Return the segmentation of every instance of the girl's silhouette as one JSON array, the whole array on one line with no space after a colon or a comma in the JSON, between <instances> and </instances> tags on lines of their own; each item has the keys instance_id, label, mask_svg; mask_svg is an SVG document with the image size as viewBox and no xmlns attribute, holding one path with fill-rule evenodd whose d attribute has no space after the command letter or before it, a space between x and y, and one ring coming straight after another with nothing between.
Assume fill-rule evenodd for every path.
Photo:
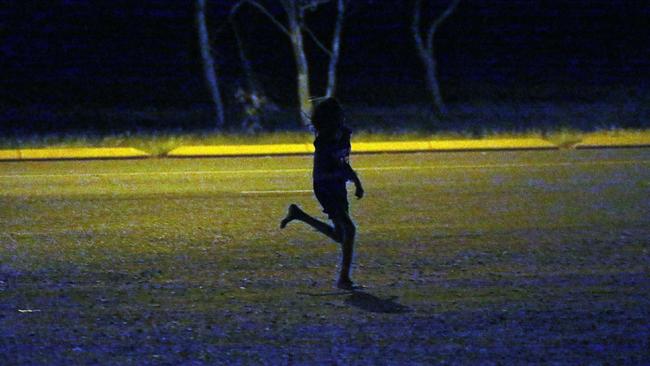
<instances>
[{"instance_id":1,"label":"girl's silhouette","mask_svg":"<svg viewBox=\"0 0 650 366\"><path fill-rule=\"evenodd\" d=\"M351 266L356 228L349 215L346 185L347 181L353 181L356 187L355 196L360 199L364 194L361 182L349 163L349 156L351 148L350 140L351 130L343 124L344 116L340 103L335 98L327 98L316 106L312 114L311 121L316 133L313 174L313 187L315 195L332 222L333 227L311 216L294 204L289 205L287 216L281 221L281 229L293 220L298 220L306 223L341 245L342 251L342 262L337 287L346 290L354 290L355 286L350 277Z\"/></svg>"}]
</instances>

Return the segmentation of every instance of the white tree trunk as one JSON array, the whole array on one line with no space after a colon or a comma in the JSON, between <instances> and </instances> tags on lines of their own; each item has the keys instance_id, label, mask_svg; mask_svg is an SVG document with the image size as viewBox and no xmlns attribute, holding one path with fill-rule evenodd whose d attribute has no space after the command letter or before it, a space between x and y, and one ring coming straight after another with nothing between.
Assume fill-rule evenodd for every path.
<instances>
[{"instance_id":1,"label":"white tree trunk","mask_svg":"<svg viewBox=\"0 0 650 366\"><path fill-rule=\"evenodd\" d=\"M427 85L433 104L435 110L439 115L444 116L447 114L447 108L442 97L438 80L437 69L437 64L435 56L434 38L439 26L453 13L461 0L452 0L448 5L441 15L434 19L427 31L426 44L420 32L421 4L423 0L416 0L411 28L418 52L418 54L425 68L426 73Z\"/></svg>"},{"instance_id":2,"label":"white tree trunk","mask_svg":"<svg viewBox=\"0 0 650 366\"><path fill-rule=\"evenodd\" d=\"M208 87L210 91L216 114L216 119L215 124L218 129L224 126L224 116L223 105L219 88L217 76L215 70L215 64L210 49L209 37L207 27L205 15L205 0L197 0L197 8L196 13L198 32L198 36L205 78Z\"/></svg>"},{"instance_id":3,"label":"white tree trunk","mask_svg":"<svg viewBox=\"0 0 650 366\"><path fill-rule=\"evenodd\" d=\"M246 78L246 82L248 90L251 94L257 96L262 94L262 90L255 76L251 62L245 49L245 46L241 38L239 28L236 21L232 20L231 22L238 47L240 59L242 63L242 67L244 74Z\"/></svg>"},{"instance_id":4,"label":"white tree trunk","mask_svg":"<svg viewBox=\"0 0 650 366\"><path fill-rule=\"evenodd\" d=\"M328 66L328 72L327 87L325 97L333 97L336 90L336 70L340 52L340 41L344 17L345 5L343 0L337 0L337 17L333 36L332 40L331 53Z\"/></svg>"},{"instance_id":5,"label":"white tree trunk","mask_svg":"<svg viewBox=\"0 0 650 366\"><path fill-rule=\"evenodd\" d=\"M432 101L437 111L440 115L445 116L448 112L446 105L443 100L440 89L437 74L437 63L432 52L420 52L420 57L426 71L427 85Z\"/></svg>"},{"instance_id":6,"label":"white tree trunk","mask_svg":"<svg viewBox=\"0 0 650 366\"><path fill-rule=\"evenodd\" d=\"M310 96L309 67L304 48L302 30L296 19L290 21L290 27L292 47L293 48L297 74L297 88L298 100L300 105L301 121L303 126L309 126L312 109L312 104Z\"/></svg>"}]
</instances>

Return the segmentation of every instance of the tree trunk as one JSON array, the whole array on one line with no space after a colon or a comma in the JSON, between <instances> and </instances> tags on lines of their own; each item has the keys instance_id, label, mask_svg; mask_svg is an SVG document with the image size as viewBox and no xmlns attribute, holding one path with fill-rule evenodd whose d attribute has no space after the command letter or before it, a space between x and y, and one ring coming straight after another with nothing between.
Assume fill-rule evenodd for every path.
<instances>
[{"instance_id":1,"label":"tree trunk","mask_svg":"<svg viewBox=\"0 0 650 366\"><path fill-rule=\"evenodd\" d=\"M328 67L328 75L327 84L326 97L333 97L336 90L336 71L340 50L340 41L344 17L344 13L345 9L344 0L337 0L337 17L332 41L331 54Z\"/></svg>"},{"instance_id":2,"label":"tree trunk","mask_svg":"<svg viewBox=\"0 0 650 366\"><path fill-rule=\"evenodd\" d=\"M223 105L220 92L213 58L210 51L210 46L205 14L205 0L197 0L197 8L196 13L199 43L202 59L204 73L207 85L210 91L216 114L216 119L215 124L218 129L224 126L224 118Z\"/></svg>"},{"instance_id":3,"label":"tree trunk","mask_svg":"<svg viewBox=\"0 0 650 366\"><path fill-rule=\"evenodd\" d=\"M252 65L248 56L245 49L245 46L241 38L236 20L232 20L232 24L234 32L238 47L240 59L242 63L242 68L244 72L246 79L246 85L249 92L253 95L258 96L262 93L261 88L254 73Z\"/></svg>"},{"instance_id":4,"label":"tree trunk","mask_svg":"<svg viewBox=\"0 0 650 366\"><path fill-rule=\"evenodd\" d=\"M303 126L306 127L310 125L310 120L312 109L312 103L310 99L309 71L308 62L305 53L302 33L301 29L296 20L292 20L290 25L291 39L295 59L297 74L297 80L298 100L300 105L301 121Z\"/></svg>"},{"instance_id":5,"label":"tree trunk","mask_svg":"<svg viewBox=\"0 0 650 366\"><path fill-rule=\"evenodd\" d=\"M437 76L437 63L435 57L434 38L438 28L455 10L461 0L452 0L441 14L429 25L426 38L426 44L421 34L420 24L422 0L416 0L411 27L417 50L426 72L427 86L431 96L435 112L444 117L447 113L447 109L442 97Z\"/></svg>"},{"instance_id":6,"label":"tree trunk","mask_svg":"<svg viewBox=\"0 0 650 366\"><path fill-rule=\"evenodd\" d=\"M427 85L429 91L434 105L438 114L445 116L447 113L447 109L442 97L437 76L437 63L434 57L434 55L427 52L420 52L420 57L426 69Z\"/></svg>"}]
</instances>

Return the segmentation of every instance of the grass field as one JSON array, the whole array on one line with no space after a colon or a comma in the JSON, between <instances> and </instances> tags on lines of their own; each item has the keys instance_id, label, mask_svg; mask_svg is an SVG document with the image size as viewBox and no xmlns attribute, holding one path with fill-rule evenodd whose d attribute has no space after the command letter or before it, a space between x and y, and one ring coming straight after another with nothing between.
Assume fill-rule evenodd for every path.
<instances>
[{"instance_id":1,"label":"grass field","mask_svg":"<svg viewBox=\"0 0 650 366\"><path fill-rule=\"evenodd\" d=\"M364 292L348 293L334 290L339 248L304 225L291 223L284 231L277 228L289 202L295 202L314 215L320 209L309 191L311 157L0 163L0 364L398 364L465 363L650 364L650 149L374 155L353 156L353 162L366 186L366 198L351 201L351 212L358 225L354 278L368 288Z\"/></svg>"}]
</instances>

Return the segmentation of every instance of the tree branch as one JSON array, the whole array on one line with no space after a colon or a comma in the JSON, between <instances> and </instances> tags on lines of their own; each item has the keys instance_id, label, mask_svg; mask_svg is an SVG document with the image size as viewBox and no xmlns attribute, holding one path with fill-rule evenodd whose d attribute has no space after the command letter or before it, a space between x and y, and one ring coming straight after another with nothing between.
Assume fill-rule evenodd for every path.
<instances>
[{"instance_id":1,"label":"tree branch","mask_svg":"<svg viewBox=\"0 0 650 366\"><path fill-rule=\"evenodd\" d=\"M325 46L316 36L310 29L310 28L303 24L303 28L306 32L312 39L320 49L331 57L332 55L332 51Z\"/></svg>"},{"instance_id":2,"label":"tree branch","mask_svg":"<svg viewBox=\"0 0 650 366\"><path fill-rule=\"evenodd\" d=\"M278 0L285 11L285 12L289 18L297 16L299 14L297 14L294 2L296 0Z\"/></svg>"},{"instance_id":3,"label":"tree branch","mask_svg":"<svg viewBox=\"0 0 650 366\"><path fill-rule=\"evenodd\" d=\"M232 23L233 23L234 19L242 4L243 4L248 0L240 0L232 6L231 10L229 11L228 18L227 16L228 21L223 23L215 30L214 34L219 34L225 30L227 28L228 22Z\"/></svg>"},{"instance_id":4,"label":"tree branch","mask_svg":"<svg viewBox=\"0 0 650 366\"><path fill-rule=\"evenodd\" d=\"M306 10L312 11L316 9L319 5L325 4L331 1L332 0L310 0L312 1L307 1L305 4L300 7L300 11L302 12Z\"/></svg>"},{"instance_id":5,"label":"tree branch","mask_svg":"<svg viewBox=\"0 0 650 366\"><path fill-rule=\"evenodd\" d=\"M269 18L273 24L274 24L284 33L291 38L291 34L287 28L272 14L262 5L258 2L254 0L242 0L240 3L244 2L249 4L257 9L263 14Z\"/></svg>"},{"instance_id":6,"label":"tree branch","mask_svg":"<svg viewBox=\"0 0 650 366\"><path fill-rule=\"evenodd\" d=\"M414 8L413 19L411 23L411 30L417 47L419 52L424 52L424 46L422 38L420 32L420 28L421 6L421 0L416 0Z\"/></svg>"},{"instance_id":7,"label":"tree branch","mask_svg":"<svg viewBox=\"0 0 650 366\"><path fill-rule=\"evenodd\" d=\"M247 0L241 0L236 2L232 7L229 13L228 18L231 21L237 13L239 9L243 4L247 2Z\"/></svg>"},{"instance_id":8,"label":"tree branch","mask_svg":"<svg viewBox=\"0 0 650 366\"><path fill-rule=\"evenodd\" d=\"M344 19L345 17L345 9L346 5L345 0L337 0L337 15L331 43L331 54L328 67L328 79L326 92L326 96L330 97L334 95L336 88L336 69L340 52L340 42Z\"/></svg>"},{"instance_id":9,"label":"tree branch","mask_svg":"<svg viewBox=\"0 0 650 366\"><path fill-rule=\"evenodd\" d=\"M436 19L434 21L429 28L427 36L427 47L430 52L433 50L433 42L435 34L438 28L455 10L459 4L460 0L453 0L447 7L443 13Z\"/></svg>"}]
</instances>

